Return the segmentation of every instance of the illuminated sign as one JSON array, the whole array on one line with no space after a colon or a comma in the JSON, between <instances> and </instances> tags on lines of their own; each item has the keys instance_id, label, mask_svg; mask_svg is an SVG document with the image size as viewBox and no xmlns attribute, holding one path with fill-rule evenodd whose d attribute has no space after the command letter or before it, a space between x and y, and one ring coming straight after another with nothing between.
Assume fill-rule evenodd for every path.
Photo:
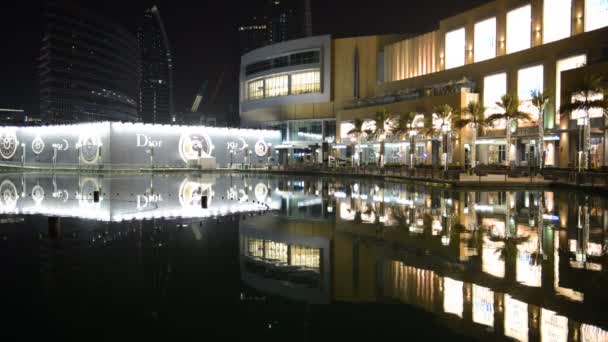
<instances>
[{"instance_id":1,"label":"illuminated sign","mask_svg":"<svg viewBox=\"0 0 608 342\"><path fill-rule=\"evenodd\" d=\"M3 159L11 159L16 152L19 142L18 142L15 130L9 129L4 129L0 131L0 154Z\"/></svg>"},{"instance_id":2,"label":"illuminated sign","mask_svg":"<svg viewBox=\"0 0 608 342\"><path fill-rule=\"evenodd\" d=\"M231 153L235 153L244 151L248 146L248 145L244 139L239 137L237 140L233 141L229 141L227 144L227 148Z\"/></svg>"},{"instance_id":3,"label":"illuminated sign","mask_svg":"<svg viewBox=\"0 0 608 342\"><path fill-rule=\"evenodd\" d=\"M67 139L61 139L63 140L59 143L53 143L52 146L55 149L59 151L65 151L69 150L69 143Z\"/></svg>"},{"instance_id":4,"label":"illuminated sign","mask_svg":"<svg viewBox=\"0 0 608 342\"><path fill-rule=\"evenodd\" d=\"M161 140L156 140L146 134L138 133L136 135L136 146L139 147L149 147L153 148L157 147L161 147L163 143Z\"/></svg>"}]
</instances>

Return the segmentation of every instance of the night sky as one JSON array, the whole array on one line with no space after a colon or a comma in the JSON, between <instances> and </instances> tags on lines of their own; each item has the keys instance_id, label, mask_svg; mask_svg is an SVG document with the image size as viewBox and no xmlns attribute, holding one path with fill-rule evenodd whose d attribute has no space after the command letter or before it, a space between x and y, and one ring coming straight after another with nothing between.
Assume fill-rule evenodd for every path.
<instances>
[{"instance_id":1,"label":"night sky","mask_svg":"<svg viewBox=\"0 0 608 342\"><path fill-rule=\"evenodd\" d=\"M252 13L257 0L206 0L190 1L168 0L110 0L98 1L82 0L75 3L99 12L135 32L137 22L144 10L155 4L159 7L171 42L175 68L175 81L176 111L190 105L196 92L203 80L208 79L212 84L217 80L222 69L235 70L231 66L238 62L236 27L248 13ZM414 33L434 30L440 19L487 2L489 0L427 0L423 1L403 0L312 0L313 22L313 33L346 36L387 33ZM12 1L9 7L3 8L3 17L0 21L0 38L3 44L0 56L0 108L23 108L33 114L38 114L38 95L36 70L42 27L41 18L43 1ZM227 78L217 102L229 102L233 92L230 79L236 77L227 73Z\"/></svg>"}]
</instances>

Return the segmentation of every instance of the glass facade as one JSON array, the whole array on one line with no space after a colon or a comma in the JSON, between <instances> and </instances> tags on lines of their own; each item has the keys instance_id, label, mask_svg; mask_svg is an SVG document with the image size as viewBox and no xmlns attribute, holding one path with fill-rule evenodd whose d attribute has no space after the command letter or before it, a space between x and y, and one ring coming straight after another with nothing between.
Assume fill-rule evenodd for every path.
<instances>
[{"instance_id":1,"label":"glass facade","mask_svg":"<svg viewBox=\"0 0 608 342\"><path fill-rule=\"evenodd\" d=\"M585 31L589 31L597 29L608 26L608 0L585 0Z\"/></svg>"},{"instance_id":2,"label":"glass facade","mask_svg":"<svg viewBox=\"0 0 608 342\"><path fill-rule=\"evenodd\" d=\"M320 73L317 69L317 71L311 71L303 72L291 75L291 94L294 95L309 93L313 93L320 92Z\"/></svg>"},{"instance_id":3,"label":"glass facade","mask_svg":"<svg viewBox=\"0 0 608 342\"><path fill-rule=\"evenodd\" d=\"M305 71L289 74L272 75L262 79L251 80L247 84L247 99L250 100L291 95L299 95L309 93L317 93L321 92L321 78L319 69Z\"/></svg>"},{"instance_id":4,"label":"glass facade","mask_svg":"<svg viewBox=\"0 0 608 342\"><path fill-rule=\"evenodd\" d=\"M474 61L477 62L493 58L496 56L496 18L494 17L475 24L474 33Z\"/></svg>"},{"instance_id":5,"label":"glass facade","mask_svg":"<svg viewBox=\"0 0 608 342\"><path fill-rule=\"evenodd\" d=\"M461 66L465 64L465 28L460 28L446 33L445 38L445 68L448 69Z\"/></svg>"},{"instance_id":6,"label":"glass facade","mask_svg":"<svg viewBox=\"0 0 608 342\"><path fill-rule=\"evenodd\" d=\"M278 76L274 76L270 77L265 80L265 97L270 97L285 96L289 94L289 75L280 75Z\"/></svg>"},{"instance_id":7,"label":"glass facade","mask_svg":"<svg viewBox=\"0 0 608 342\"><path fill-rule=\"evenodd\" d=\"M322 133L322 121L301 121L297 122L290 122L289 127L289 141L321 141L323 138Z\"/></svg>"},{"instance_id":8,"label":"glass facade","mask_svg":"<svg viewBox=\"0 0 608 342\"><path fill-rule=\"evenodd\" d=\"M262 79L260 80L256 80L248 83L248 98L252 100L255 99L260 99L264 97L264 80Z\"/></svg>"},{"instance_id":9,"label":"glass facade","mask_svg":"<svg viewBox=\"0 0 608 342\"><path fill-rule=\"evenodd\" d=\"M512 53L530 48L531 44L531 5L527 5L513 10L507 13L507 26L506 49L506 53Z\"/></svg>"},{"instance_id":10,"label":"glass facade","mask_svg":"<svg viewBox=\"0 0 608 342\"><path fill-rule=\"evenodd\" d=\"M543 43L548 43L562 39L570 36L571 32L571 22L572 0L544 0L543 13Z\"/></svg>"}]
</instances>

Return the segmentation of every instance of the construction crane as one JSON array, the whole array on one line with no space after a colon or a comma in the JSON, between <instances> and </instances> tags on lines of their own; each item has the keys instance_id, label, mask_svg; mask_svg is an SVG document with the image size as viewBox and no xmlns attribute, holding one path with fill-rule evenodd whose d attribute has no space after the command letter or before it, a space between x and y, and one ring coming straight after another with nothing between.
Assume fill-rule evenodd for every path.
<instances>
[{"instance_id":1,"label":"construction crane","mask_svg":"<svg viewBox=\"0 0 608 342\"><path fill-rule=\"evenodd\" d=\"M204 101L204 94L206 93L208 85L208 80L204 80L195 97L195 99L191 108L191 113L196 113L198 110L201 103L204 102L208 104L213 104L219 93L222 84L224 80L227 66L224 67L219 77L215 88L213 92L207 101Z\"/></svg>"}]
</instances>

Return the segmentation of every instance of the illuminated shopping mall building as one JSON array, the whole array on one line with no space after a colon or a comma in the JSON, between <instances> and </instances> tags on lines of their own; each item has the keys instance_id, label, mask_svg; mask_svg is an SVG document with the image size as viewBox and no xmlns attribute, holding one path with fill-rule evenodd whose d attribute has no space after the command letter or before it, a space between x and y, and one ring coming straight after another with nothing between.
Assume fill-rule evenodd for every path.
<instances>
[{"instance_id":1,"label":"illuminated shopping mall building","mask_svg":"<svg viewBox=\"0 0 608 342\"><path fill-rule=\"evenodd\" d=\"M517 95L521 101L520 109L531 114L533 120L519 122L511 128L512 136L511 160L518 165L528 165L538 160L539 113L531 104L531 91L536 90L545 92L551 96L544 113L544 165L566 167L576 163L579 146L579 113L574 113L572 120L557 109L572 96L566 90L587 74L597 75L608 74L608 2L599 0L537 0L527 1L498 0L440 21L437 30L416 36L372 36L337 39L325 35L289 41L251 51L242 57L240 100L240 111L243 124L282 129L284 143L281 147L291 156L307 155L321 161L323 142L336 142L329 153L349 157L354 139L348 135L355 118L367 119L366 128L373 128L371 121L377 111L385 109L394 115L414 112L420 115L418 124L422 125L424 116L432 115L436 105L448 104L455 109L463 108L471 101L478 101L486 107L486 116L500 111L496 104L505 93ZM506 160L505 125L496 124L480 133L476 142L477 158L481 164L499 164ZM459 132L449 129L449 162L462 165L469 164L473 129L465 128ZM442 145L441 133L431 137L420 129L414 139L417 165L438 162ZM593 166L604 165L606 160L606 140L601 113L591 113L591 149ZM409 141L388 137L385 160L389 163L409 164ZM378 141L362 145L364 159L374 160L379 148Z\"/></svg>"}]
</instances>

